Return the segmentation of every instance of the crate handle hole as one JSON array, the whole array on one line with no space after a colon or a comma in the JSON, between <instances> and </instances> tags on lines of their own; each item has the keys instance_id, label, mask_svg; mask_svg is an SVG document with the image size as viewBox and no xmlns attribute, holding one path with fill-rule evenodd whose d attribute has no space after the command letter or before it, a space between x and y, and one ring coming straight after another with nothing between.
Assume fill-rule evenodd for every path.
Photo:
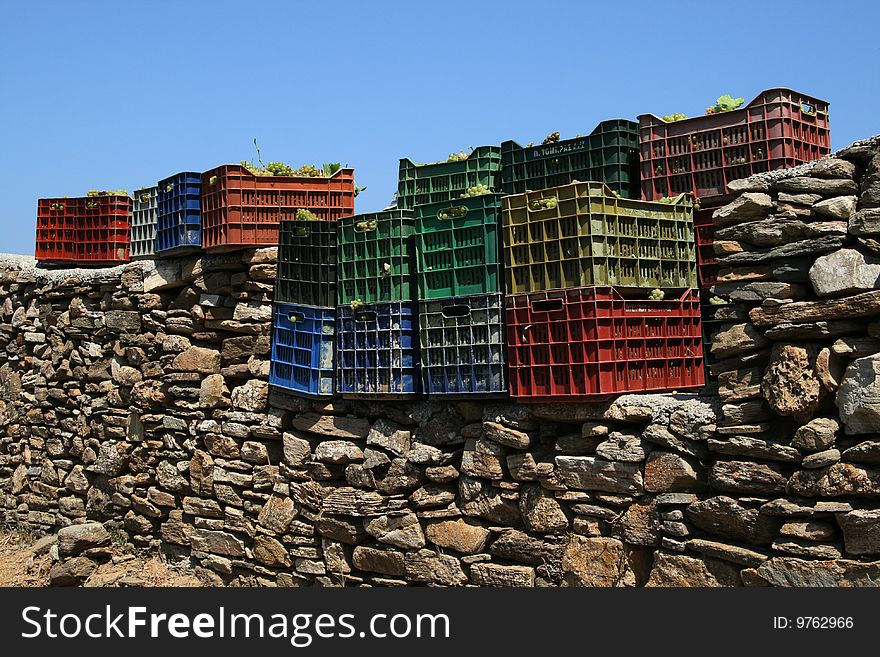
<instances>
[{"instance_id":1,"label":"crate handle hole","mask_svg":"<svg viewBox=\"0 0 880 657\"><path fill-rule=\"evenodd\" d=\"M546 300L537 301L532 304L532 312L551 312L563 310L563 301L560 299L548 299Z\"/></svg>"},{"instance_id":2,"label":"crate handle hole","mask_svg":"<svg viewBox=\"0 0 880 657\"><path fill-rule=\"evenodd\" d=\"M465 305L458 304L456 305L450 305L442 308L442 315L447 318L456 318L465 317L470 314L470 308Z\"/></svg>"},{"instance_id":3,"label":"crate handle hole","mask_svg":"<svg viewBox=\"0 0 880 657\"><path fill-rule=\"evenodd\" d=\"M374 219L373 221L361 221L356 223L354 228L356 232L363 233L375 231L377 227L377 223Z\"/></svg>"},{"instance_id":4,"label":"crate handle hole","mask_svg":"<svg viewBox=\"0 0 880 657\"><path fill-rule=\"evenodd\" d=\"M377 319L377 315L375 311L366 311L355 314L355 321L360 322L365 322L375 323Z\"/></svg>"},{"instance_id":5,"label":"crate handle hole","mask_svg":"<svg viewBox=\"0 0 880 657\"><path fill-rule=\"evenodd\" d=\"M801 103L801 112L805 114L812 115L816 113L816 109L815 106L808 103Z\"/></svg>"},{"instance_id":6,"label":"crate handle hole","mask_svg":"<svg viewBox=\"0 0 880 657\"><path fill-rule=\"evenodd\" d=\"M303 313L297 312L291 312L288 314L288 318L291 323L303 322L305 318Z\"/></svg>"},{"instance_id":7,"label":"crate handle hole","mask_svg":"<svg viewBox=\"0 0 880 657\"><path fill-rule=\"evenodd\" d=\"M464 206L458 206L456 207L452 207L438 212L438 219L445 221L446 220L461 218L466 217L468 210L468 208Z\"/></svg>"}]
</instances>

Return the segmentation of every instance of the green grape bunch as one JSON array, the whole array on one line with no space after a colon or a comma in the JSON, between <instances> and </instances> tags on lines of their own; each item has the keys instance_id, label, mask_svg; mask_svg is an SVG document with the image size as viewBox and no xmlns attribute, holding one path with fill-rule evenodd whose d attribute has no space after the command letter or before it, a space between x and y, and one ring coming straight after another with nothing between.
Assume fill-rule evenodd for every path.
<instances>
[{"instance_id":1,"label":"green grape bunch","mask_svg":"<svg viewBox=\"0 0 880 657\"><path fill-rule=\"evenodd\" d=\"M476 197L479 196L493 193L493 190L487 186L481 183L476 185L468 188L465 192L460 195L460 198Z\"/></svg>"},{"instance_id":2,"label":"green grape bunch","mask_svg":"<svg viewBox=\"0 0 880 657\"><path fill-rule=\"evenodd\" d=\"M534 211L550 209L554 209L558 206L558 201L556 197L549 197L551 198L535 199L529 202L529 209Z\"/></svg>"}]
</instances>

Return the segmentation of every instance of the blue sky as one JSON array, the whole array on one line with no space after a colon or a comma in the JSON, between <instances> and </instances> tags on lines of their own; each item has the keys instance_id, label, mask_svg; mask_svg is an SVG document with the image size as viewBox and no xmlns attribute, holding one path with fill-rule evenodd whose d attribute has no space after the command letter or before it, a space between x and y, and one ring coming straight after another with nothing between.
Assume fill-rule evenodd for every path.
<instances>
[{"instance_id":1,"label":"blue sky","mask_svg":"<svg viewBox=\"0 0 880 657\"><path fill-rule=\"evenodd\" d=\"M449 152L512 138L526 144L558 129L564 138L587 133L602 119L680 112L696 116L724 92L750 99L765 87L786 86L831 101L832 147L880 132L880 45L876 37L880 9L873 1L603 2L509 1L377 2L322 1L58 2L5 0L0 28L0 148L0 252L33 253L36 198L43 196L80 195L92 188L135 189L182 170L201 170L255 156L251 140L258 138L264 161L281 160L294 165L339 161L354 166L358 184L369 188L357 200L357 212L381 209L395 192L399 157L428 161L445 158Z\"/></svg>"}]
</instances>

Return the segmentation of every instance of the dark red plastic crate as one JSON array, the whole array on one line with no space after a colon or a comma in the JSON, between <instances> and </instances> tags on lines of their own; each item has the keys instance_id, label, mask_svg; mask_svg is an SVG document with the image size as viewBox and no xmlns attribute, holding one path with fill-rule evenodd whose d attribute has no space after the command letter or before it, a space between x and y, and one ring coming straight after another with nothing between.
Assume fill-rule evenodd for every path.
<instances>
[{"instance_id":1,"label":"dark red plastic crate","mask_svg":"<svg viewBox=\"0 0 880 657\"><path fill-rule=\"evenodd\" d=\"M40 262L59 264L113 265L128 262L130 258L130 244L132 200L129 196L98 196L88 197L38 199L35 257Z\"/></svg>"},{"instance_id":2,"label":"dark red plastic crate","mask_svg":"<svg viewBox=\"0 0 880 657\"><path fill-rule=\"evenodd\" d=\"M354 170L349 168L339 170L327 177L257 176L241 165L224 165L203 173L201 185L202 247L208 251L222 251L245 247L278 245L280 221L294 220L297 208L309 210L320 220L334 220L354 214Z\"/></svg>"},{"instance_id":3,"label":"dark red plastic crate","mask_svg":"<svg viewBox=\"0 0 880 657\"><path fill-rule=\"evenodd\" d=\"M765 90L749 103L736 110L668 122L652 114L639 115L640 133L640 162L643 199L650 200L690 192L700 198L703 204L719 205L729 198L728 183L757 173L787 168L814 160L830 153L829 103L786 88Z\"/></svg>"},{"instance_id":4,"label":"dark red plastic crate","mask_svg":"<svg viewBox=\"0 0 880 657\"><path fill-rule=\"evenodd\" d=\"M714 208L702 208L694 211L694 225L697 250L697 260L699 281L701 289L707 289L716 283L720 267L714 251L714 226L712 218Z\"/></svg>"},{"instance_id":5,"label":"dark red plastic crate","mask_svg":"<svg viewBox=\"0 0 880 657\"><path fill-rule=\"evenodd\" d=\"M594 400L622 393L698 389L705 384L699 293L692 289L667 300L625 299L612 287L590 287L508 296L506 302L506 328L511 396L526 402Z\"/></svg>"}]
</instances>

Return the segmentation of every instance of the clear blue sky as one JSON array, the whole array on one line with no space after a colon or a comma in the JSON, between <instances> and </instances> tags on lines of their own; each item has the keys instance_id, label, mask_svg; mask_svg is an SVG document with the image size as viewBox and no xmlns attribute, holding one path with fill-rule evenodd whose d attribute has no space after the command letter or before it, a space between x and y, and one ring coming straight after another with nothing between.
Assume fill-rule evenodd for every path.
<instances>
[{"instance_id":1,"label":"clear blue sky","mask_svg":"<svg viewBox=\"0 0 880 657\"><path fill-rule=\"evenodd\" d=\"M699 114L722 93L751 98L768 87L787 86L831 101L832 147L880 132L880 45L876 36L880 13L876 1L652 2L461 1L423 2L313 1L61 2L5 0L0 28L0 143L3 152L0 167L0 252L33 253L36 198L42 196L79 195L91 188L135 189L182 170L202 170L254 156L252 138L258 137L264 161L281 160L293 165L339 161L355 166L357 183L369 187L357 200L357 212L381 209L394 194L400 156L423 162L443 158L452 151L513 138L525 144L558 129L564 138L589 132L599 121L649 112Z\"/></svg>"}]
</instances>

